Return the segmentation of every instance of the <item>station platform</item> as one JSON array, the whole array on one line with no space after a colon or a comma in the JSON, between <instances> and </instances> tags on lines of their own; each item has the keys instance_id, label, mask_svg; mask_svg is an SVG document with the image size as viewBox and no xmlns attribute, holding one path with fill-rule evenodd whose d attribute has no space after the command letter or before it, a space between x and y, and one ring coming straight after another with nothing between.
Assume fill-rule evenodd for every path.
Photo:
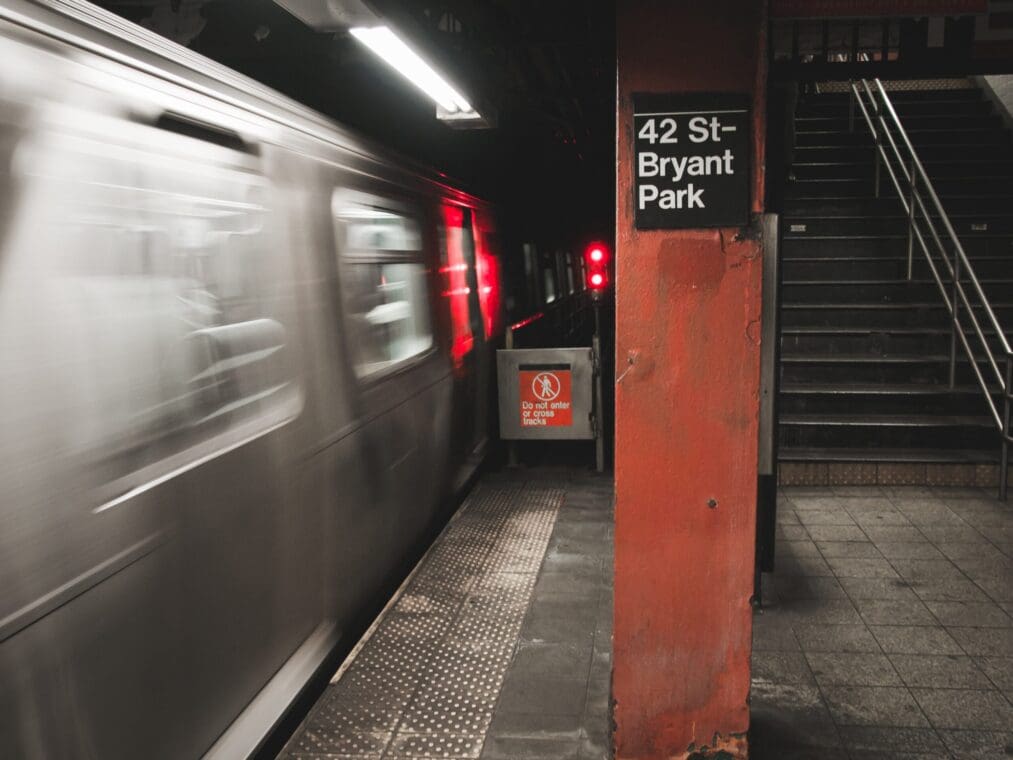
<instances>
[{"instance_id":1,"label":"station platform","mask_svg":"<svg viewBox=\"0 0 1013 760\"><path fill-rule=\"evenodd\" d=\"M608 757L612 606L612 479L580 470L544 469L512 471L483 477L418 565L340 668L313 709L281 752L281 758L539 758L601 760Z\"/></svg>"},{"instance_id":2,"label":"station platform","mask_svg":"<svg viewBox=\"0 0 1013 760\"><path fill-rule=\"evenodd\" d=\"M757 760L937 759L1009 759L1013 748L1013 510L985 489L916 487L806 488L783 488L779 497L776 572L765 579L764 604L754 615L750 755Z\"/></svg>"},{"instance_id":3,"label":"station platform","mask_svg":"<svg viewBox=\"0 0 1013 760\"><path fill-rule=\"evenodd\" d=\"M931 758L1007 758L1013 745L1013 511L982 488L786 488L780 491L776 573L764 577L764 599L754 613L750 755L755 760L927 760ZM456 758L603 760L610 757L610 692L613 574L612 479L575 469L530 468L485 476L332 679L321 698L284 748L280 757L305 759Z\"/></svg>"}]
</instances>

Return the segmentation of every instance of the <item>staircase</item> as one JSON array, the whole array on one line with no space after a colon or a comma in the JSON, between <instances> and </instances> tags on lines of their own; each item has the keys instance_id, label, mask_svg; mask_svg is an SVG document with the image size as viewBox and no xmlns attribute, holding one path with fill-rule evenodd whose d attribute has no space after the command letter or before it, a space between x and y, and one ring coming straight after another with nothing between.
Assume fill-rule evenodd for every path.
<instances>
[{"instance_id":1,"label":"staircase","mask_svg":"<svg viewBox=\"0 0 1013 760\"><path fill-rule=\"evenodd\" d=\"M781 364L779 397L779 455L783 482L799 482L800 473L816 472L814 484L831 470L830 482L946 482L945 472L956 474L954 484L966 485L968 478L992 481L996 468L965 465L996 465L1000 440L963 350L959 346L955 389L949 386L950 326L945 306L916 243L913 281L907 281L907 218L885 171L878 200L874 195L874 145L860 113L855 114L854 132L849 130L849 99L846 93L812 95L798 103L795 121L795 150L782 223ZM1013 326L1013 144L1001 120L978 89L895 91L889 94L1004 327Z\"/></svg>"}]
</instances>

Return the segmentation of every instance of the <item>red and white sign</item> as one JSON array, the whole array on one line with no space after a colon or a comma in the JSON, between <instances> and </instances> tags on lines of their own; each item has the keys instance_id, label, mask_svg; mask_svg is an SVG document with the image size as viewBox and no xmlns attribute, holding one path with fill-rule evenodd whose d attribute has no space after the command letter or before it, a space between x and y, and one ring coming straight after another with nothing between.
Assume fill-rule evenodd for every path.
<instances>
[{"instance_id":1,"label":"red and white sign","mask_svg":"<svg viewBox=\"0 0 1013 760\"><path fill-rule=\"evenodd\" d=\"M521 427L572 426L572 417L571 371L568 366L561 368L556 366L544 367L521 365L519 373L519 392Z\"/></svg>"}]
</instances>

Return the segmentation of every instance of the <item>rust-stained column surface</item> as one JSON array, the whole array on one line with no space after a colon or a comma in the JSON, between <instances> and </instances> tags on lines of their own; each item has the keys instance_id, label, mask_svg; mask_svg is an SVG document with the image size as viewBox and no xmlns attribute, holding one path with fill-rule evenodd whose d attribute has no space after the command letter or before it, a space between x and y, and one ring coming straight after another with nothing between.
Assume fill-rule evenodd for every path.
<instances>
[{"instance_id":1,"label":"rust-stained column surface","mask_svg":"<svg viewBox=\"0 0 1013 760\"><path fill-rule=\"evenodd\" d=\"M761 251L757 219L747 228L635 231L634 225L632 93L742 93L752 96L752 211L762 211L766 44L764 3L753 0L709 0L705 2L625 1L617 4L618 63L616 305L617 338L614 695L617 758L746 758L755 528L761 292Z\"/></svg>"}]
</instances>

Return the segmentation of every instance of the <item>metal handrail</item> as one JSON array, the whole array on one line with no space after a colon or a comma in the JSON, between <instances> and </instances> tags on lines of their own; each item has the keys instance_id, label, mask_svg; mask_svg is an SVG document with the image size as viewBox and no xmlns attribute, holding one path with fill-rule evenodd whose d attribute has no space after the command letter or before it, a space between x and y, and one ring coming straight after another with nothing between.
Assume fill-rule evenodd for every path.
<instances>
[{"instance_id":1,"label":"metal handrail","mask_svg":"<svg viewBox=\"0 0 1013 760\"><path fill-rule=\"evenodd\" d=\"M874 79L875 93L866 79L850 83L849 129L853 131L857 106L875 142L874 197L880 197L882 168L886 171L908 218L907 245L907 281L913 278L914 242L919 245L950 316L951 324L951 343L949 365L949 385L953 389L956 379L957 344L963 348L1001 437L999 496L1005 500L1007 495L1009 446L1013 441L1011 434L1011 405L1013 401L1013 351L1004 331L923 165L880 80ZM976 338L1001 395L1001 406L997 404L961 320L963 315L967 316ZM994 332L1001 350L993 351L985 334L988 327ZM934 210L942 231L942 237L930 210ZM929 245L925 231L937 250L935 256ZM936 254L945 266L940 273ZM976 311L984 314L985 329ZM945 238L952 249L952 256L948 254ZM922 197L928 196L929 208Z\"/></svg>"}]
</instances>

